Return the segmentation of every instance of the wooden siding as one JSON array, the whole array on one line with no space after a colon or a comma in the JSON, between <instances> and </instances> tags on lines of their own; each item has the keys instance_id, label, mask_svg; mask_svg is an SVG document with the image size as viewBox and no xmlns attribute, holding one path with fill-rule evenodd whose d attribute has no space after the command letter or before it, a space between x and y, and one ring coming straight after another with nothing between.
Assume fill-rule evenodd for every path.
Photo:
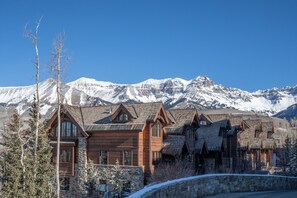
<instances>
[{"instance_id":1,"label":"wooden siding","mask_svg":"<svg viewBox=\"0 0 297 198\"><path fill-rule=\"evenodd\" d=\"M116 160L118 159L121 166L123 163L123 151L127 150L128 151L132 151L132 166L138 166L138 152L139 148L138 144L139 132L127 131L98 131L91 133L91 137L88 138L87 148L88 158L95 163L99 163L99 154L101 150L108 152L108 164L116 164Z\"/></svg>"},{"instance_id":2,"label":"wooden siding","mask_svg":"<svg viewBox=\"0 0 297 198\"><path fill-rule=\"evenodd\" d=\"M164 129L162 123L157 120L155 123L152 123L146 126L144 130L144 137L143 141L144 149L143 148L144 156L143 161L145 168L145 173L150 174L151 172L152 174L154 169L152 152L156 151L160 152L162 150L163 146L163 141ZM158 121L162 129L161 130L160 135L159 137L155 136L152 136L152 126L157 123Z\"/></svg>"},{"instance_id":3,"label":"wooden siding","mask_svg":"<svg viewBox=\"0 0 297 198\"><path fill-rule=\"evenodd\" d=\"M144 141L143 143L144 139L144 133L143 131L139 133L138 138L139 145L138 152L138 166L143 166L144 164Z\"/></svg>"},{"instance_id":4,"label":"wooden siding","mask_svg":"<svg viewBox=\"0 0 297 198\"><path fill-rule=\"evenodd\" d=\"M151 131L150 133L151 128L149 124L147 124L143 132L143 164L145 167L145 172L148 173L150 172L150 165L152 162L150 160L150 155L151 157L150 150L150 135Z\"/></svg>"}]
</instances>

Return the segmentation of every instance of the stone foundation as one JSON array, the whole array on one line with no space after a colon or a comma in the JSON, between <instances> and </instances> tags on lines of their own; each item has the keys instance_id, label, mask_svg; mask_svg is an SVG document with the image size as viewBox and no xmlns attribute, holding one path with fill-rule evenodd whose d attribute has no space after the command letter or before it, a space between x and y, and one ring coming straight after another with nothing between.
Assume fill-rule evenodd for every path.
<instances>
[{"instance_id":1,"label":"stone foundation","mask_svg":"<svg viewBox=\"0 0 297 198\"><path fill-rule=\"evenodd\" d=\"M130 182L131 186L130 190L131 192L135 192L143 188L144 184L144 172L143 167L131 166L120 166L121 172L121 179L123 183L126 182ZM106 178L106 172L107 174L107 175L112 176L112 168L115 166L110 165L106 166L100 165L95 165L98 171L98 180L97 184L99 185L98 188L100 188L100 180L107 180L111 178ZM103 175L99 173L104 173L104 175Z\"/></svg>"}]
</instances>

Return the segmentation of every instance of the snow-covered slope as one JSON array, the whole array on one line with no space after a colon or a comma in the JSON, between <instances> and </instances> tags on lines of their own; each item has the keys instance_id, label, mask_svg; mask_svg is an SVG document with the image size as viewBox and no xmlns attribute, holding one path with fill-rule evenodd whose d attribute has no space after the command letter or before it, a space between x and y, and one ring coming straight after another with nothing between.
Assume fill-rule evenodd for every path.
<instances>
[{"instance_id":1,"label":"snow-covered slope","mask_svg":"<svg viewBox=\"0 0 297 198\"><path fill-rule=\"evenodd\" d=\"M178 78L170 78L159 80L151 79L135 84L117 84L109 82L97 81L93 79L81 78L75 81L66 84L62 84L62 97L63 103L78 105L96 105L110 103L149 102L162 101L169 108L191 107L204 108L233 108L246 111L252 111L264 113L271 115L283 110L297 102L297 87L274 88L269 90L261 90L252 93L234 88L227 88L214 82L209 78L199 76L191 80L185 80ZM33 100L35 91L35 85L30 86L18 87L0 87L0 118L4 115L8 115L12 108L16 108L22 113L26 112ZM56 99L56 84L53 79L49 79L40 83L40 90L41 108L42 114L47 114L53 110Z\"/></svg>"},{"instance_id":2,"label":"snow-covered slope","mask_svg":"<svg viewBox=\"0 0 297 198\"><path fill-rule=\"evenodd\" d=\"M214 83L210 78L199 76L196 78L188 81L178 78L171 78L159 80L151 79L135 84L116 84L109 82L96 81L95 79L81 78L66 85L68 85L82 91L87 94L94 97L98 97L102 99L113 103L126 102L151 102L160 101L164 102L167 107L184 107L213 108L233 108L241 110L261 112L271 115L285 109L289 106L297 102L297 86L293 87L287 87L279 89L262 90L251 93L249 92L234 88L226 88L221 85Z\"/></svg>"},{"instance_id":3,"label":"snow-covered slope","mask_svg":"<svg viewBox=\"0 0 297 198\"><path fill-rule=\"evenodd\" d=\"M288 107L288 108L282 111L281 111L274 115L274 117L283 118L285 118L289 120L292 118L297 118L297 104L295 104Z\"/></svg>"},{"instance_id":4,"label":"snow-covered slope","mask_svg":"<svg viewBox=\"0 0 297 198\"><path fill-rule=\"evenodd\" d=\"M35 85L30 86L16 87L0 87L0 105L1 121L6 117L12 112L11 109L15 108L22 114L26 114L28 110L34 99L35 91ZM99 98L91 97L83 92L67 85L62 84L61 95L62 95L61 100L65 103L75 105L83 104L84 105L96 105L106 103ZM56 96L56 82L52 79L47 79L39 84L41 107L41 113L44 115L49 114L54 108L55 103L57 99Z\"/></svg>"}]
</instances>

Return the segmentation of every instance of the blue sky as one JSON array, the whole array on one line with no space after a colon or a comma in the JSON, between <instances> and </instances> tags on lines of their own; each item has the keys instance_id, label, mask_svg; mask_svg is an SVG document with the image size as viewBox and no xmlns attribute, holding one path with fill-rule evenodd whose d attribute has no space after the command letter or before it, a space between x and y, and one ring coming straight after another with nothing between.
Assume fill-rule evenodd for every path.
<instances>
[{"instance_id":1,"label":"blue sky","mask_svg":"<svg viewBox=\"0 0 297 198\"><path fill-rule=\"evenodd\" d=\"M39 44L42 68L41 80L51 77L46 66L50 61L50 55L54 39L61 32L65 32L67 53L71 58L64 76L64 81L68 82L81 77L86 77L118 83L135 83L150 78L158 79L172 77L191 79L199 75L208 76L216 82L229 87L235 87L250 91L275 87L296 86L297 80L297 0L232 0L183 1L165 0L129 0L89 1L67 0L61 1L55 0L41 1L25 0L0 0L0 59L1 69L0 86L8 86L29 85L34 83L34 51L32 43L27 39L23 37L23 29L26 23L33 29L38 18L43 16L40 32Z\"/></svg>"}]
</instances>

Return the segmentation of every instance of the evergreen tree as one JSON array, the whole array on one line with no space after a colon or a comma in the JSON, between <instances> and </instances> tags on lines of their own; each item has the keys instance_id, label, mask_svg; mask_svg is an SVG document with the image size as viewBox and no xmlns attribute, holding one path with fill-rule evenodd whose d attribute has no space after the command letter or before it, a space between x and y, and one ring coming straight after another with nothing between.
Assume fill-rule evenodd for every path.
<instances>
[{"instance_id":1,"label":"evergreen tree","mask_svg":"<svg viewBox=\"0 0 297 198\"><path fill-rule=\"evenodd\" d=\"M10 123L8 124L8 128L3 131L2 136L2 140L1 145L3 149L0 160L2 180L3 184L1 192L1 197L23 197L23 186L21 181L23 176L22 173L22 168L20 160L21 152L21 148L20 146L22 143L19 137L21 130L22 125L20 120L20 116L16 110L15 110L12 116Z\"/></svg>"},{"instance_id":2,"label":"evergreen tree","mask_svg":"<svg viewBox=\"0 0 297 198\"><path fill-rule=\"evenodd\" d=\"M95 167L93 162L91 161L90 160L87 166L87 181L83 184L85 184L85 187L88 192L88 196L91 197L95 197L97 192L96 191L96 185L98 182L98 171L96 167Z\"/></svg>"},{"instance_id":3,"label":"evergreen tree","mask_svg":"<svg viewBox=\"0 0 297 198\"><path fill-rule=\"evenodd\" d=\"M297 176L297 140L293 137L289 138L288 136L285 141L284 153L284 157L285 173L287 175L292 175Z\"/></svg>"},{"instance_id":4,"label":"evergreen tree","mask_svg":"<svg viewBox=\"0 0 297 198\"><path fill-rule=\"evenodd\" d=\"M297 141L293 139L292 138L290 145L288 160L288 168L291 175L295 175L296 177L297 173Z\"/></svg>"},{"instance_id":5,"label":"evergreen tree","mask_svg":"<svg viewBox=\"0 0 297 198\"><path fill-rule=\"evenodd\" d=\"M42 120L38 116L38 109L37 104L35 98L30 110L30 118L28 122L30 129L30 133L35 136L36 127L39 126L38 140L37 155L37 161L33 160L32 163L34 163L32 170L36 170L35 177L35 185L33 185L36 190L36 197L50 197L52 192L53 178L53 167L51 161L52 155L52 151L51 153L52 148L50 145L48 137L48 131L45 127L43 123L36 124ZM35 146L32 146L31 152L33 155ZM33 138L31 143L34 144L36 138Z\"/></svg>"},{"instance_id":6,"label":"evergreen tree","mask_svg":"<svg viewBox=\"0 0 297 198\"><path fill-rule=\"evenodd\" d=\"M116 160L116 164L112 167L111 171L110 180L111 185L112 183L113 188L113 192L114 196L119 197L121 197L122 189L122 182L123 172L119 164L119 162L120 161Z\"/></svg>"}]
</instances>

